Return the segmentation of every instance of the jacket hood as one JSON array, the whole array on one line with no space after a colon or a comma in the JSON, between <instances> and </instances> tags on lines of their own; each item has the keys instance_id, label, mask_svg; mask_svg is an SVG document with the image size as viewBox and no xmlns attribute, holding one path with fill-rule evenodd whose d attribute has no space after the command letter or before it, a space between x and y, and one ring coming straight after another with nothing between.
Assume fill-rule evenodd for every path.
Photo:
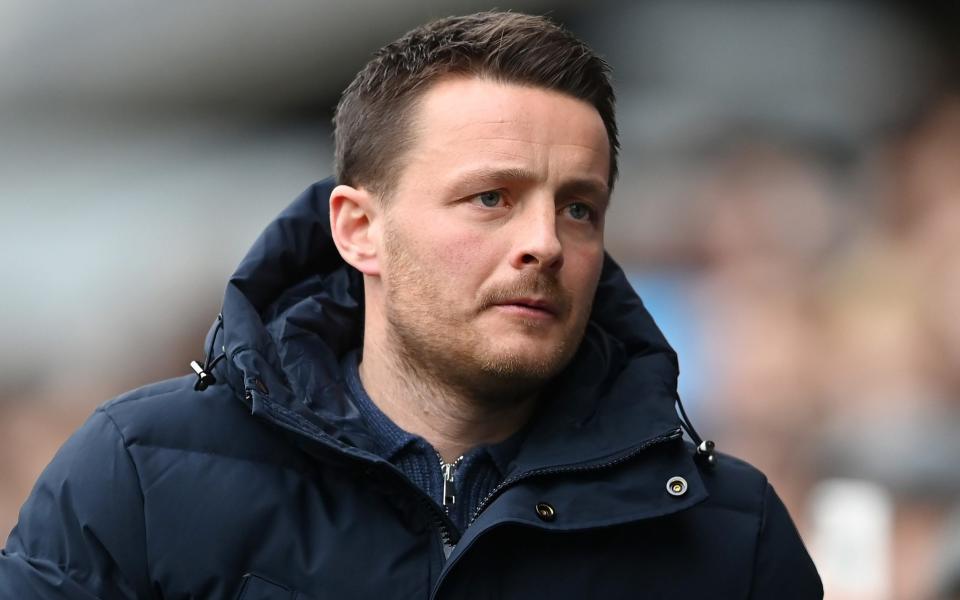
<instances>
[{"instance_id":1,"label":"jacket hood","mask_svg":"<svg viewBox=\"0 0 960 600\"><path fill-rule=\"evenodd\" d=\"M346 452L362 454L373 445L343 390L339 358L362 343L363 285L361 274L342 260L331 238L328 216L328 200L335 183L330 178L310 186L263 231L228 282L221 318L211 331L207 344L223 348L228 384L243 395L253 413L290 429L304 430ZM585 339L568 368L549 385L541 405L518 455L520 469L604 460L681 428L675 409L678 368L676 355L627 281L620 267L606 255Z\"/></svg>"}]
</instances>

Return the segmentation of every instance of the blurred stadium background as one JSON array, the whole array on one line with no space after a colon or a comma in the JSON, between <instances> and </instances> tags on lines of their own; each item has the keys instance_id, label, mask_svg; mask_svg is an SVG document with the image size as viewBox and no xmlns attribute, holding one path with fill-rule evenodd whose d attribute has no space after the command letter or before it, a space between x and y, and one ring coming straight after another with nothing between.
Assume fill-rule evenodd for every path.
<instances>
[{"instance_id":1,"label":"blurred stadium background","mask_svg":"<svg viewBox=\"0 0 960 600\"><path fill-rule=\"evenodd\" d=\"M824 577L828 600L960 598L960 323L960 127L960 4L949 2L708 1L523 0L496 6L550 15L587 39L614 65L623 142L622 174L608 224L608 244L681 356L681 393L699 430L765 470L791 510ZM430 17L491 8L474 0L261 2L212 0L190 3L125 3L97 0L73 4L0 0L0 503L0 540L4 540L35 478L70 432L101 402L133 386L187 372L218 309L225 280L261 228L308 184L331 173L330 115L341 90L374 49Z\"/></svg>"}]
</instances>

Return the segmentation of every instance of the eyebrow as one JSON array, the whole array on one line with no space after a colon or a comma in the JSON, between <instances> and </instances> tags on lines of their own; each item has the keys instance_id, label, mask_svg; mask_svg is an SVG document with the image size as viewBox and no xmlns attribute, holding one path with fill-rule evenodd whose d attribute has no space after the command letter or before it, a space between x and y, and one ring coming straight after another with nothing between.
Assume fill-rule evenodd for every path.
<instances>
[{"instance_id":1,"label":"eyebrow","mask_svg":"<svg viewBox=\"0 0 960 600\"><path fill-rule=\"evenodd\" d=\"M454 184L455 187L482 187L506 181L529 183L537 181L538 177L528 169L511 167L512 168L481 168L456 176ZM610 194L608 185L599 179L589 178L579 178L562 183L557 191L557 195L584 195L608 202Z\"/></svg>"}]
</instances>

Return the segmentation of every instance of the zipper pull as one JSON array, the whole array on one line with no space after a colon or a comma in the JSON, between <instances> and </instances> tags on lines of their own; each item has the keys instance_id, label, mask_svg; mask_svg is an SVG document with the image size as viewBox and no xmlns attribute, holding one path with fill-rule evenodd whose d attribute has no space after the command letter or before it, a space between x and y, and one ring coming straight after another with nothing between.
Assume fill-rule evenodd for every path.
<instances>
[{"instance_id":1,"label":"zipper pull","mask_svg":"<svg viewBox=\"0 0 960 600\"><path fill-rule=\"evenodd\" d=\"M461 456L452 463L445 463L441 456L440 460L440 464L443 483L442 496L442 505L449 513L449 507L454 505L456 501L455 474L458 467L463 457Z\"/></svg>"},{"instance_id":2,"label":"zipper pull","mask_svg":"<svg viewBox=\"0 0 960 600\"><path fill-rule=\"evenodd\" d=\"M442 465L443 483L443 506L448 507L455 504L456 500L456 491L454 486L455 480L455 466L452 464L445 464Z\"/></svg>"}]
</instances>

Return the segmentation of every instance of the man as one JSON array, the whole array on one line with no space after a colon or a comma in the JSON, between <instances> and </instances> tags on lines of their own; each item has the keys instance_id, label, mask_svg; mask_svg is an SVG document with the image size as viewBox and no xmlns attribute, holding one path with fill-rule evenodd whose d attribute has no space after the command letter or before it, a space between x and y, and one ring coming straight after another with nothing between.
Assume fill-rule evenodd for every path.
<instances>
[{"instance_id":1,"label":"man","mask_svg":"<svg viewBox=\"0 0 960 600\"><path fill-rule=\"evenodd\" d=\"M0 559L0 598L492 598L621 597L816 598L822 595L819 578L784 508L762 475L739 460L717 454L688 427L697 447L684 442L675 407L676 358L603 247L604 220L616 174L617 135L607 66L580 41L545 19L510 13L485 13L429 23L380 50L345 91L335 117L337 181L314 184L263 233L228 284L222 313L208 336L209 353L194 375L135 390L102 406L67 443L40 478Z\"/></svg>"}]
</instances>

